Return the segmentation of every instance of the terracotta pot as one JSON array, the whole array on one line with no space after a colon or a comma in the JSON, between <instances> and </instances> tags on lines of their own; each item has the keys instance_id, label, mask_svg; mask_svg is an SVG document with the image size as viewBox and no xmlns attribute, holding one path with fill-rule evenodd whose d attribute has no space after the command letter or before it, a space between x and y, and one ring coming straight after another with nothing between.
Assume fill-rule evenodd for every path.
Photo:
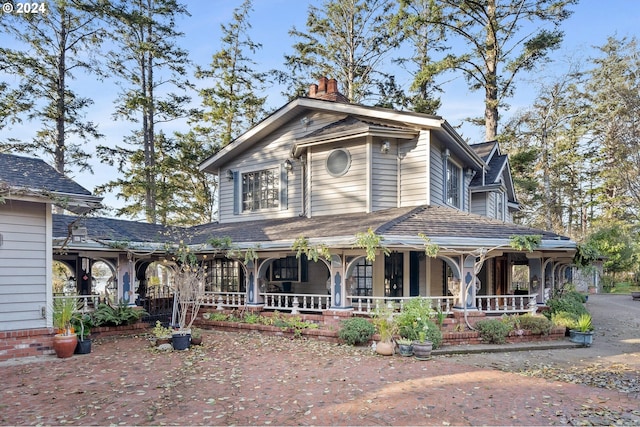
<instances>
[{"instance_id":1,"label":"terracotta pot","mask_svg":"<svg viewBox=\"0 0 640 427\"><path fill-rule=\"evenodd\" d=\"M392 342L383 342L381 341L376 344L376 352L381 355L388 356L389 356L393 355L394 351L394 347Z\"/></svg>"},{"instance_id":2,"label":"terracotta pot","mask_svg":"<svg viewBox=\"0 0 640 427\"><path fill-rule=\"evenodd\" d=\"M191 340L191 345L201 345L202 343L202 337L194 338L192 335Z\"/></svg>"},{"instance_id":3,"label":"terracotta pot","mask_svg":"<svg viewBox=\"0 0 640 427\"><path fill-rule=\"evenodd\" d=\"M58 358L67 358L73 355L77 345L77 335L75 334L67 335L57 334L54 336L53 345L54 350Z\"/></svg>"}]
</instances>

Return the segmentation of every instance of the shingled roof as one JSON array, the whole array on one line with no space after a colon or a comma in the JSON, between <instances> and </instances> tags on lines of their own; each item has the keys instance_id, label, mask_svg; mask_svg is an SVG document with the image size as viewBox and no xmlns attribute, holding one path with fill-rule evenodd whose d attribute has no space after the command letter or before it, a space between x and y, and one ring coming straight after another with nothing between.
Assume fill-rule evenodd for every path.
<instances>
[{"instance_id":1,"label":"shingled roof","mask_svg":"<svg viewBox=\"0 0 640 427\"><path fill-rule=\"evenodd\" d=\"M4 153L0 153L0 189L16 196L21 195L37 195L46 197L57 196L64 200L64 207L79 213L98 206L101 199L91 195L91 192L71 179L60 173L41 159L18 156ZM44 193L52 193L47 195Z\"/></svg>"},{"instance_id":2,"label":"shingled roof","mask_svg":"<svg viewBox=\"0 0 640 427\"><path fill-rule=\"evenodd\" d=\"M548 247L575 247L574 243L566 237L553 233L501 221L440 206L421 206L389 209L370 213L345 214L338 216L303 217L219 224L213 223L187 228L171 228L131 221L102 218L84 218L78 223L88 228L88 239L154 243L172 242L181 239L192 245L206 244L208 239L228 237L236 244L259 245L263 248L289 248L292 241L301 236L311 239L320 239L331 242L352 240L358 232L365 232L370 228L392 242L408 239L417 240L419 232L425 234L436 243L451 246L456 242L464 241L466 245L475 242L479 245L490 245L495 242L508 240L512 235L541 235L543 241L552 242ZM67 226L75 217L54 215L54 237L61 238L67 236Z\"/></svg>"},{"instance_id":3,"label":"shingled roof","mask_svg":"<svg viewBox=\"0 0 640 427\"><path fill-rule=\"evenodd\" d=\"M53 214L53 238L66 238L69 232L68 226L73 223L77 227L86 227L88 234L87 238L93 240L105 242L132 242L155 243L165 243L181 237L185 231L185 228L175 227L168 227L161 225L135 221L98 217L80 217L67 215Z\"/></svg>"}]
</instances>

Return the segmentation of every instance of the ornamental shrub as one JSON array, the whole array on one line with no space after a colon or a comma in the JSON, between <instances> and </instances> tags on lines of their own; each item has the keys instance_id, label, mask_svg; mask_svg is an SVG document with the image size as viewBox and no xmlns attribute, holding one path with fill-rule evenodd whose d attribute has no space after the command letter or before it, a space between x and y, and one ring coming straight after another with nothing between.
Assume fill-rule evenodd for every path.
<instances>
[{"instance_id":1,"label":"ornamental shrub","mask_svg":"<svg viewBox=\"0 0 640 427\"><path fill-rule=\"evenodd\" d=\"M535 316L530 314L526 314L519 317L519 325L521 329L531 331L532 334L547 335L549 334L552 327L552 322L544 316Z\"/></svg>"},{"instance_id":2,"label":"ornamental shrub","mask_svg":"<svg viewBox=\"0 0 640 427\"><path fill-rule=\"evenodd\" d=\"M547 303L550 309L549 311L545 312L545 315L551 318L555 313L562 312L570 313L576 317L576 319L583 314L588 314L587 309L583 306L582 294L570 292L561 297L549 299Z\"/></svg>"},{"instance_id":3,"label":"ornamental shrub","mask_svg":"<svg viewBox=\"0 0 640 427\"><path fill-rule=\"evenodd\" d=\"M338 337L346 343L350 345L357 345L369 343L375 332L375 328L373 324L365 318L359 317L353 317L341 322L341 327L338 333Z\"/></svg>"},{"instance_id":4,"label":"ornamental shrub","mask_svg":"<svg viewBox=\"0 0 640 427\"><path fill-rule=\"evenodd\" d=\"M479 332L480 336L483 341L496 344L502 344L506 342L506 338L512 328L510 324L497 319L486 319L478 321L475 325L475 327Z\"/></svg>"},{"instance_id":5,"label":"ornamental shrub","mask_svg":"<svg viewBox=\"0 0 640 427\"><path fill-rule=\"evenodd\" d=\"M551 314L551 319L552 323L558 326L563 326L568 329L574 329L576 325L577 319L578 317L574 314L562 311Z\"/></svg>"}]
</instances>

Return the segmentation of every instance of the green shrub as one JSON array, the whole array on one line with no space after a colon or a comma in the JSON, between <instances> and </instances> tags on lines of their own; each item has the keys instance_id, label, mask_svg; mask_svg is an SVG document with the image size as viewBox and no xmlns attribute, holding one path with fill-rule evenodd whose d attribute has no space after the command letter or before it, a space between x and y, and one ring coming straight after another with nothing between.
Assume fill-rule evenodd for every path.
<instances>
[{"instance_id":1,"label":"green shrub","mask_svg":"<svg viewBox=\"0 0 640 427\"><path fill-rule=\"evenodd\" d=\"M341 322L341 327L338 333L338 337L346 343L350 345L368 344L375 332L375 328L373 324L365 318L359 317L353 317Z\"/></svg>"},{"instance_id":2,"label":"green shrub","mask_svg":"<svg viewBox=\"0 0 640 427\"><path fill-rule=\"evenodd\" d=\"M489 343L502 344L506 342L506 338L512 329L511 324L497 319L484 319L486 320L481 320L476 323L475 327L478 331L482 340Z\"/></svg>"},{"instance_id":3,"label":"green shrub","mask_svg":"<svg viewBox=\"0 0 640 427\"><path fill-rule=\"evenodd\" d=\"M575 315L576 318L583 314L588 314L588 312L582 303L584 296L576 292L570 292L558 298L553 298L547 301L547 304L551 309L544 314L550 318L556 313L561 312L571 313L569 314Z\"/></svg>"},{"instance_id":4,"label":"green shrub","mask_svg":"<svg viewBox=\"0 0 640 427\"><path fill-rule=\"evenodd\" d=\"M549 334L552 327L552 322L544 316L534 316L530 314L526 314L519 317L519 325L521 329L531 331L532 334L547 335Z\"/></svg>"},{"instance_id":5,"label":"green shrub","mask_svg":"<svg viewBox=\"0 0 640 427\"><path fill-rule=\"evenodd\" d=\"M564 327L570 329L574 329L576 324L577 318L575 314L562 311L551 314L551 322L555 325Z\"/></svg>"},{"instance_id":6,"label":"green shrub","mask_svg":"<svg viewBox=\"0 0 640 427\"><path fill-rule=\"evenodd\" d=\"M129 325L137 322L142 317L148 314L146 311L138 307L129 305L121 300L115 308L105 303L100 303L92 315L95 326L108 326Z\"/></svg>"},{"instance_id":7,"label":"green shrub","mask_svg":"<svg viewBox=\"0 0 640 427\"><path fill-rule=\"evenodd\" d=\"M440 329L433 321L427 320L424 324L426 335L426 339L432 342L433 346L433 349L437 349L442 342L442 333Z\"/></svg>"}]
</instances>

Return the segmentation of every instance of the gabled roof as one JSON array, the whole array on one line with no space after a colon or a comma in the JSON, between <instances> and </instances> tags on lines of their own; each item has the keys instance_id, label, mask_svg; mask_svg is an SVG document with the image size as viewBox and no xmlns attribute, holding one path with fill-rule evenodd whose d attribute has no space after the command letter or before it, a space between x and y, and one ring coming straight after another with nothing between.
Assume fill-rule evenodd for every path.
<instances>
[{"instance_id":1,"label":"gabled roof","mask_svg":"<svg viewBox=\"0 0 640 427\"><path fill-rule=\"evenodd\" d=\"M418 135L418 131L410 128L398 126L394 126L381 122L376 122L352 116L348 116L344 118L329 124L306 135L302 138L297 139L292 148L291 153L293 157L299 157L303 149L312 145L323 144L339 140L350 139L358 137L371 135L386 138L400 138L411 139Z\"/></svg>"},{"instance_id":2,"label":"gabled roof","mask_svg":"<svg viewBox=\"0 0 640 427\"><path fill-rule=\"evenodd\" d=\"M294 240L300 236L335 247L352 247L356 233L365 232L370 228L385 239L385 244L391 246L420 246L424 242L417 236L421 233L431 238L432 242L448 248L492 247L507 244L512 235L541 235L543 240L540 249L555 250L575 249L575 243L567 238L554 233L501 221L440 206L421 206L414 207L389 209L370 213L359 213L336 216L303 217L230 223L213 223L181 229L166 229L161 226L128 221L99 218L84 218L79 222L88 229L88 240L115 240L131 242L150 242L149 247L158 247L157 243L178 242L173 239L183 239L187 243L203 249L210 238L230 238L233 243L243 247L257 247L264 249L290 250ZM54 238L64 238L67 234L67 225L74 217L54 215Z\"/></svg>"},{"instance_id":3,"label":"gabled roof","mask_svg":"<svg viewBox=\"0 0 640 427\"><path fill-rule=\"evenodd\" d=\"M446 121L440 117L426 114L346 103L329 101L315 98L298 97L277 110L258 124L238 137L215 154L201 163L198 169L214 174L218 174L218 169L224 165L269 134L296 117L310 111L328 112L343 115L349 115L374 121L394 122L401 126L412 127L416 129L429 129L439 134L443 141L450 141L456 145L458 149L466 155L471 163L475 163L476 168L481 168L483 162L470 147Z\"/></svg>"},{"instance_id":4,"label":"gabled roof","mask_svg":"<svg viewBox=\"0 0 640 427\"><path fill-rule=\"evenodd\" d=\"M471 144L470 146L482 160L484 160L486 163L497 149L499 155L499 147L497 141L490 141L488 142L479 143L475 144Z\"/></svg>"},{"instance_id":5,"label":"gabled roof","mask_svg":"<svg viewBox=\"0 0 640 427\"><path fill-rule=\"evenodd\" d=\"M13 155L0 152L0 194L4 193L16 198L34 197L52 202L76 213L81 213L100 207L101 197L92 196L91 192L69 178L58 172L52 167L40 159Z\"/></svg>"}]
</instances>

